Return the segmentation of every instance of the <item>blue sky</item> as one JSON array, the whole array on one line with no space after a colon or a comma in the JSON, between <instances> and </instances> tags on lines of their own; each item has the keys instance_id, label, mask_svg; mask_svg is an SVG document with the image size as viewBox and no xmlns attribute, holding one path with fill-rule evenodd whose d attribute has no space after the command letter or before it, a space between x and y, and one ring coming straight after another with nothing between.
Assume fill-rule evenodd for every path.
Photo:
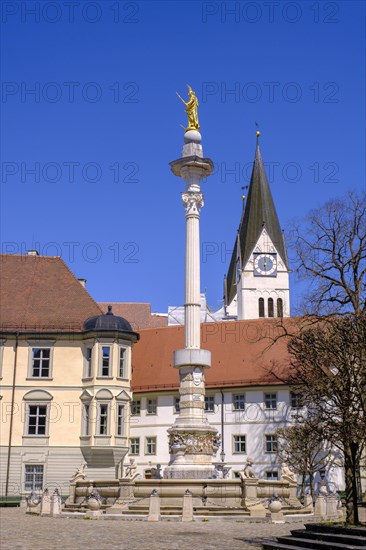
<instances>
[{"instance_id":1,"label":"blue sky","mask_svg":"<svg viewBox=\"0 0 366 550\"><path fill-rule=\"evenodd\" d=\"M185 220L180 194L184 183L171 174L168 163L181 155L185 114L176 92L186 96L186 82L192 85L200 100L199 114L205 154L215 162L215 173L202 185L206 203L201 215L202 264L201 285L213 310L221 306L223 276L227 269L241 213L241 187L247 185L255 147L255 121L260 125L262 154L267 166L281 224L285 230L290 220L351 189L365 190L365 2L128 2L107 0L96 2L25 2L7 1L2 3L2 68L1 230L2 252L20 252L37 247L42 254L61 255L77 277L86 277L88 290L97 301L150 301L153 311L166 311L169 305L183 304ZM292 279L292 306L299 302L301 287Z\"/></svg>"}]
</instances>

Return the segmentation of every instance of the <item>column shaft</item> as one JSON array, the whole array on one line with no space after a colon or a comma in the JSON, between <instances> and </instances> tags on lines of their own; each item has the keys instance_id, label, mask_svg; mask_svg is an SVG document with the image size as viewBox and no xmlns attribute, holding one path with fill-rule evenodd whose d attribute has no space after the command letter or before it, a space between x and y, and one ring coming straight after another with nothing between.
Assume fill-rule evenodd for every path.
<instances>
[{"instance_id":1,"label":"column shaft","mask_svg":"<svg viewBox=\"0 0 366 550\"><path fill-rule=\"evenodd\" d=\"M185 348L192 349L200 349L200 252L199 229L199 213L192 214L187 212L186 217L186 259L185 282Z\"/></svg>"}]
</instances>

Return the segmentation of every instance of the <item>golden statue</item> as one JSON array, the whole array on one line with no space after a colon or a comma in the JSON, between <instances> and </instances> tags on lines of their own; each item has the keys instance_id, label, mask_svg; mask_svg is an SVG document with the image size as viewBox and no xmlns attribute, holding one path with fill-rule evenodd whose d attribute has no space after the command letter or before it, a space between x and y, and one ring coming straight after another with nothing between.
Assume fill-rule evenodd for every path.
<instances>
[{"instance_id":1,"label":"golden statue","mask_svg":"<svg viewBox=\"0 0 366 550\"><path fill-rule=\"evenodd\" d=\"M186 108L186 111L188 119L188 125L186 129L185 127L185 132L192 130L199 130L200 126L198 120L198 101L197 97L191 87L187 84L188 90L189 98L186 103L181 96L177 93L178 96L184 104Z\"/></svg>"}]
</instances>

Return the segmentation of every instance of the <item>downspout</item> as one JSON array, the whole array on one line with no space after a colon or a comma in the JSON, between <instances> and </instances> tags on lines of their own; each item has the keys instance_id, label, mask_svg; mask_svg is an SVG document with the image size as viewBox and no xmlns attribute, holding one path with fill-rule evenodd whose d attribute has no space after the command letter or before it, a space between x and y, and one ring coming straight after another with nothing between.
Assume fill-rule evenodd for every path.
<instances>
[{"instance_id":1,"label":"downspout","mask_svg":"<svg viewBox=\"0 0 366 550\"><path fill-rule=\"evenodd\" d=\"M12 389L11 408L11 412L9 432L8 456L7 459L7 469L6 480L5 495L7 498L8 494L10 470L11 447L12 441L13 421L14 413L15 391L16 374L17 362L18 342L19 332L17 332L15 336L16 340L15 341L15 350L14 361L13 376Z\"/></svg>"},{"instance_id":2,"label":"downspout","mask_svg":"<svg viewBox=\"0 0 366 550\"><path fill-rule=\"evenodd\" d=\"M224 453L224 394L222 389L220 389L221 395L221 452Z\"/></svg>"}]
</instances>

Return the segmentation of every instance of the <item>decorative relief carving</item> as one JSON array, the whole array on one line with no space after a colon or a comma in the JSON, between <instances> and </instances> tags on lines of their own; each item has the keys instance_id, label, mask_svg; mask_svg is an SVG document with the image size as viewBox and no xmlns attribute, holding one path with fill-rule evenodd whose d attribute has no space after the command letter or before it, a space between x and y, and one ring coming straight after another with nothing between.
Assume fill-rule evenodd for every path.
<instances>
[{"instance_id":1,"label":"decorative relief carving","mask_svg":"<svg viewBox=\"0 0 366 550\"><path fill-rule=\"evenodd\" d=\"M193 381L193 375L190 373L183 375L180 372L180 381L183 382L188 382Z\"/></svg>"},{"instance_id":2,"label":"decorative relief carving","mask_svg":"<svg viewBox=\"0 0 366 550\"><path fill-rule=\"evenodd\" d=\"M203 207L204 203L203 198L203 194L198 192L186 192L182 194L183 205L184 205L187 214L198 214L200 209Z\"/></svg>"},{"instance_id":3,"label":"decorative relief carving","mask_svg":"<svg viewBox=\"0 0 366 550\"><path fill-rule=\"evenodd\" d=\"M195 408L204 408L204 402L202 401L194 401L196 402L190 401L183 401L185 402L180 402L180 409Z\"/></svg>"},{"instance_id":4,"label":"decorative relief carving","mask_svg":"<svg viewBox=\"0 0 366 550\"><path fill-rule=\"evenodd\" d=\"M194 392L196 394L205 395L205 389L203 388L197 388L185 387L180 389L179 391L180 395L188 395L193 393Z\"/></svg>"},{"instance_id":5,"label":"decorative relief carving","mask_svg":"<svg viewBox=\"0 0 366 550\"><path fill-rule=\"evenodd\" d=\"M199 367L195 367L193 373L193 381L195 386L199 386L203 381L203 375L202 371Z\"/></svg>"},{"instance_id":6,"label":"decorative relief carving","mask_svg":"<svg viewBox=\"0 0 366 550\"><path fill-rule=\"evenodd\" d=\"M187 454L197 454L199 453L212 455L216 453L220 445L220 436L211 432L207 433L174 432L176 431L170 433L169 438L169 447L170 453L175 453L183 448L186 455Z\"/></svg>"}]
</instances>

